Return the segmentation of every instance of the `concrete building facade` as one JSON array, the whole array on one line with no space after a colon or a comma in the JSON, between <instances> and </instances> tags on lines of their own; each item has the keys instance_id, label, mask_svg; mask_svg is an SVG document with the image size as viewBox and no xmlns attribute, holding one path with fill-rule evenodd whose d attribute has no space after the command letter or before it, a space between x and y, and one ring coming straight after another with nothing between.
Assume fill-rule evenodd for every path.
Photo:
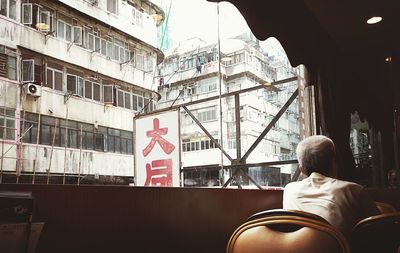
<instances>
[{"instance_id":1,"label":"concrete building facade","mask_svg":"<svg viewBox=\"0 0 400 253\"><path fill-rule=\"evenodd\" d=\"M177 48L166 54L165 61L159 66L158 91L162 95L158 105L160 109L216 96L236 91L261 85L266 85L266 89L262 89L240 94L240 152L243 156L286 101L299 86L300 90L298 97L247 159L246 163L260 163L272 161L295 159L295 149L301 137L300 125L304 122L304 114L301 110L300 103L303 99L304 83L298 80L271 87L267 87L270 83L287 78L300 76L300 68L292 68L288 63L282 63L276 68L277 62L260 48L258 41L252 36L239 36L235 38L221 41L221 54L218 53L218 45L207 43L197 38L190 39L179 44ZM232 172L220 170L220 164L231 165L230 161L225 157L221 158L221 152L200 128L185 110L181 110L181 125L183 184L187 186L214 186L223 184ZM193 114L220 144L233 159L237 159L235 104L234 96L221 99L222 123L222 136L220 130L220 105L218 99L203 102L187 107ZM276 167L272 166L263 168L257 166L248 169L248 174L262 186L283 186L289 181L291 173L295 170L295 165L284 165Z\"/></svg>"},{"instance_id":2,"label":"concrete building facade","mask_svg":"<svg viewBox=\"0 0 400 253\"><path fill-rule=\"evenodd\" d=\"M133 116L137 113L148 112L154 110L159 96L153 84L156 65L163 60L163 53L157 49L157 26L164 20L164 12L149 0L62 0L54 1L32 0L4 0L0 6L0 95L1 147L0 176L1 182L74 184L97 183L127 184L133 181L134 174L133 139Z\"/></svg>"}]
</instances>

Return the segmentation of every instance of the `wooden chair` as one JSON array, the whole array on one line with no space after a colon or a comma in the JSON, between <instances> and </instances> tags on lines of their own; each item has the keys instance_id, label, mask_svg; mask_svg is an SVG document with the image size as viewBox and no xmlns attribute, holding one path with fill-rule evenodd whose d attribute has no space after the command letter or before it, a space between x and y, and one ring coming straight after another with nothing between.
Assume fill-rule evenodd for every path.
<instances>
[{"instance_id":1,"label":"wooden chair","mask_svg":"<svg viewBox=\"0 0 400 253\"><path fill-rule=\"evenodd\" d=\"M227 253L273 253L295 252L297 253L338 252L349 253L350 249L346 240L343 235L329 224L321 217L305 212L278 209L258 213L252 216L243 224L237 228L230 238L227 248Z\"/></svg>"},{"instance_id":2,"label":"wooden chair","mask_svg":"<svg viewBox=\"0 0 400 253\"><path fill-rule=\"evenodd\" d=\"M353 229L351 239L351 244L353 252L357 253L358 252L369 253L367 252L394 253L400 252L400 212L396 212L394 213L390 213L382 214L374 216L364 219L357 223Z\"/></svg>"},{"instance_id":3,"label":"wooden chair","mask_svg":"<svg viewBox=\"0 0 400 253\"><path fill-rule=\"evenodd\" d=\"M389 213L393 213L398 211L391 205L387 203L381 202L375 202L376 205L381 214Z\"/></svg>"}]
</instances>

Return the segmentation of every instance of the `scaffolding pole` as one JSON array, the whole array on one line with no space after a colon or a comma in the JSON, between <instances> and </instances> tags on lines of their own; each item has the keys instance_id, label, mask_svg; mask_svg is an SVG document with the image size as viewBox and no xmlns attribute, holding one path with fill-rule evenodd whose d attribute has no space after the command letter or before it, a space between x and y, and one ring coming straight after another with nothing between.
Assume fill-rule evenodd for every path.
<instances>
[{"instance_id":1,"label":"scaffolding pole","mask_svg":"<svg viewBox=\"0 0 400 253\"><path fill-rule=\"evenodd\" d=\"M79 154L78 171L78 183L77 181L78 186L80 185L80 181L81 167L81 163L82 151L82 147L83 131L83 127L81 124L80 135L80 150Z\"/></svg>"},{"instance_id":2,"label":"scaffolding pole","mask_svg":"<svg viewBox=\"0 0 400 253\"><path fill-rule=\"evenodd\" d=\"M66 170L67 151L68 137L68 104L66 104L66 123L65 130L64 147L64 162L63 179L63 184L65 184Z\"/></svg>"},{"instance_id":3,"label":"scaffolding pole","mask_svg":"<svg viewBox=\"0 0 400 253\"><path fill-rule=\"evenodd\" d=\"M2 183L3 172L3 168L4 152L4 141L6 133L6 114L5 110L6 104L7 94L7 86L8 85L4 84L4 89L5 91L3 92L4 96L3 116L3 130L2 151L1 160L0 171L1 169L0 178L0 183Z\"/></svg>"},{"instance_id":4,"label":"scaffolding pole","mask_svg":"<svg viewBox=\"0 0 400 253\"><path fill-rule=\"evenodd\" d=\"M36 143L35 158L33 161L33 169L32 184L36 183L35 182L36 168L38 156L38 150L40 135L41 117L41 113L39 113L38 118L38 123L36 139Z\"/></svg>"},{"instance_id":5,"label":"scaffolding pole","mask_svg":"<svg viewBox=\"0 0 400 253\"><path fill-rule=\"evenodd\" d=\"M56 119L55 123L54 132L52 138L52 143L50 155L48 168L47 171L47 184L49 184L50 178L50 173L52 161L52 159L54 148L54 144L57 130L58 122L60 120Z\"/></svg>"}]
</instances>

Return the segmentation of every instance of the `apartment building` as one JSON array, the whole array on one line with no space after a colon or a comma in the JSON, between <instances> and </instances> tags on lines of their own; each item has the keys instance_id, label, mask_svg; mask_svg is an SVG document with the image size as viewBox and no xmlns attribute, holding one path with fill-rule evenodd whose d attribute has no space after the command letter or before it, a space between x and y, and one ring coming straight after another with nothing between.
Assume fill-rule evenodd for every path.
<instances>
[{"instance_id":1,"label":"apartment building","mask_svg":"<svg viewBox=\"0 0 400 253\"><path fill-rule=\"evenodd\" d=\"M237 159L237 148L240 148L240 154L244 155L258 137L296 89L300 88L299 95L247 159L247 163L262 163L272 161L281 161L295 159L295 148L302 134L300 125L303 125L305 115L302 112L304 83L296 79L276 86L266 87L275 81L293 77L298 77L300 73L300 68L292 68L288 62L282 62L263 51L258 41L253 37L247 35L221 41L221 54L218 53L218 44L210 44L198 38L190 39L179 44L177 48L166 54L166 58L160 67L157 79L160 95L159 108L167 108L200 100L204 102L188 106L190 111L227 152L233 159ZM184 186L213 186L220 185L231 175L232 171L221 170L219 166L232 164L225 156L221 156L221 152L195 122L185 110L181 109L182 163ZM284 186L288 181L296 165L288 164L279 166L256 166L248 168L247 173L259 184L263 186ZM220 92L224 94L255 87L261 85L265 85L266 89L259 89L244 93L240 93L240 147L236 142L236 131L235 100L234 96L223 97L219 105L219 99L211 99L219 96ZM222 125L220 121L220 112L222 112ZM243 185L249 182L239 182Z\"/></svg>"},{"instance_id":2,"label":"apartment building","mask_svg":"<svg viewBox=\"0 0 400 253\"><path fill-rule=\"evenodd\" d=\"M61 0L55 1L33 0L5 0L0 3L0 128L1 139L0 182L64 184L127 184L133 181L134 173L133 140L133 118L136 113L142 113L154 110L159 97L154 84L155 66L163 60L163 53L157 49L157 26L164 20L164 13L157 5L147 0Z\"/></svg>"}]
</instances>

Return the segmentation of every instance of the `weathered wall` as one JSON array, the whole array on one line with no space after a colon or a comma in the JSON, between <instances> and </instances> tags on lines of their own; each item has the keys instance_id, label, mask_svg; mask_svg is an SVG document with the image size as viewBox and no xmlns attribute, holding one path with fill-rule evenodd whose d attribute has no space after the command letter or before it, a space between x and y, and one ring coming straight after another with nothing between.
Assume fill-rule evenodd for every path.
<instances>
[{"instance_id":1,"label":"weathered wall","mask_svg":"<svg viewBox=\"0 0 400 253\"><path fill-rule=\"evenodd\" d=\"M23 159L22 162L22 172L32 172L33 168L34 160L36 160L36 173L47 173L50 164L50 172L53 173L65 173L69 174L94 175L94 174L115 176L133 176L134 172L134 159L133 155L128 155L82 150L68 148L66 152L64 148L58 147L54 147L53 149L49 146L45 146L39 145L37 149L35 144L24 144L22 152ZM51 166L50 163L51 152L53 152L51 160Z\"/></svg>"},{"instance_id":2,"label":"weathered wall","mask_svg":"<svg viewBox=\"0 0 400 253\"><path fill-rule=\"evenodd\" d=\"M91 52L91 51L82 47L74 45L69 45L68 42L56 37L50 36L46 36L41 32L30 27L4 19L0 17L0 44L2 44L13 48L17 45L31 50L80 67L97 72L110 77L140 86L144 88L151 89L152 79L153 72L146 73L131 66L124 65L121 69L121 64L118 62L110 60L106 57L100 54Z\"/></svg>"}]
</instances>

